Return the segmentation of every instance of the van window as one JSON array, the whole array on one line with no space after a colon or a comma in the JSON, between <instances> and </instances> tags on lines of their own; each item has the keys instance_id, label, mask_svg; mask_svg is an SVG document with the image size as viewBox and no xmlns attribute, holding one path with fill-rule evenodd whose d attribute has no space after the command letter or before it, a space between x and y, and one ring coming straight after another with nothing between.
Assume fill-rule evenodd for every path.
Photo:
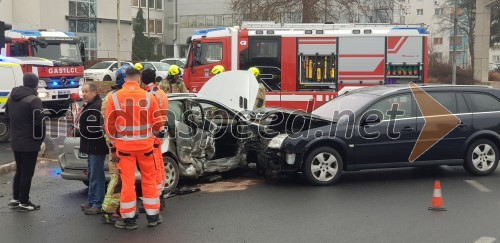
<instances>
[{"instance_id":1,"label":"van window","mask_svg":"<svg viewBox=\"0 0 500 243\"><path fill-rule=\"evenodd\" d=\"M468 107L466 102L465 99L461 93L457 93L456 95L457 99L457 105L458 113L468 113L470 112L469 107Z\"/></svg>"},{"instance_id":2,"label":"van window","mask_svg":"<svg viewBox=\"0 0 500 243\"><path fill-rule=\"evenodd\" d=\"M481 112L500 111L500 102L498 99L491 95L483 93L479 93L467 92L465 93L464 93L466 100L470 107L473 113L474 112Z\"/></svg>"},{"instance_id":3,"label":"van window","mask_svg":"<svg viewBox=\"0 0 500 243\"><path fill-rule=\"evenodd\" d=\"M412 96L409 94L402 94L400 95L392 96L381 100L376 103L370 107L367 111L376 110L382 112L384 116L383 120L389 120L390 118L387 112L392 110L393 103L398 105L398 111L403 111L404 113L400 115L396 116L396 119L400 119L414 117L415 112L412 104L413 100Z\"/></svg>"}]
</instances>

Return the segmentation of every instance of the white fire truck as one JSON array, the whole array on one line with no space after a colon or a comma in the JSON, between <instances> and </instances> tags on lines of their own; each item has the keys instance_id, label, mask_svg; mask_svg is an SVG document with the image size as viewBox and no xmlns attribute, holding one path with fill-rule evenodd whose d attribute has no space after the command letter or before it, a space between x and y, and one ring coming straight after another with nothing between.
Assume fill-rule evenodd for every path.
<instances>
[{"instance_id":1,"label":"white fire truck","mask_svg":"<svg viewBox=\"0 0 500 243\"><path fill-rule=\"evenodd\" d=\"M350 87L414 82L419 83L426 83L428 58L427 41L428 31L421 25L356 24L279 24L264 22L246 22L240 27L218 28L199 30L188 40L189 46L188 58L184 74L184 81L191 92L197 92L211 76L210 70L216 65L223 65L226 70L245 70L251 67L258 67L267 90L266 106L292 108L304 110L314 108L335 97L345 87Z\"/></svg>"},{"instance_id":2,"label":"white fire truck","mask_svg":"<svg viewBox=\"0 0 500 243\"><path fill-rule=\"evenodd\" d=\"M23 72L32 72L38 75L40 79L39 94L45 108L50 109L54 114L64 109L68 109L70 102L70 96L79 94L80 88L84 81L83 77L84 71L83 61L85 61L84 52L84 46L79 37L76 37L74 33L49 30L41 30L37 31L25 30L12 30L6 32L6 36L12 39L1 51L0 58L5 62L16 63L21 65Z\"/></svg>"}]
</instances>

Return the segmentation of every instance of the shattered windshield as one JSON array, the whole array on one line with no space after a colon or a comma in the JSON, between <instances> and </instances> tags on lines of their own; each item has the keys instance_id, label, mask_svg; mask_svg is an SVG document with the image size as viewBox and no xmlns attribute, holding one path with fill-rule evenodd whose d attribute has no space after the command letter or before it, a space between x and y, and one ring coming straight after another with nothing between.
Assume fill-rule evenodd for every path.
<instances>
[{"instance_id":1,"label":"shattered windshield","mask_svg":"<svg viewBox=\"0 0 500 243\"><path fill-rule=\"evenodd\" d=\"M80 54L79 49L77 44L67 43L59 43L55 44L50 44L45 48L38 46L34 51L34 56L63 62L77 63L81 63L82 59Z\"/></svg>"}]
</instances>

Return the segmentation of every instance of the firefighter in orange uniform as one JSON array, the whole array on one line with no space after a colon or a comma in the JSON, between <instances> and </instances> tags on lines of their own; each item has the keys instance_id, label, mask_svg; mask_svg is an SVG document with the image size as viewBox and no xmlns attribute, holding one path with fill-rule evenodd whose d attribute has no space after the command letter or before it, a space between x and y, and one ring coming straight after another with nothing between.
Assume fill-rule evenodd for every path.
<instances>
[{"instance_id":1,"label":"firefighter in orange uniform","mask_svg":"<svg viewBox=\"0 0 500 243\"><path fill-rule=\"evenodd\" d=\"M159 110L154 113L154 117L161 117L162 120L167 121L168 99L166 94L163 90L159 89L155 83L156 73L153 69L147 69L142 72L141 77L141 81L145 86L145 90L149 93L153 95L157 100L159 105ZM165 134L161 133L158 137L155 138L154 149L154 155L156 163L156 170L157 174L156 177L157 189L159 190L161 206L160 209L164 208L164 201L162 196L166 181L165 176L165 170L163 161L163 157L161 147Z\"/></svg>"},{"instance_id":2,"label":"firefighter in orange uniform","mask_svg":"<svg viewBox=\"0 0 500 243\"><path fill-rule=\"evenodd\" d=\"M155 138L154 135L160 134L164 128L165 121L160 117L154 117L153 113L159 109L157 100L151 94L140 88L140 74L138 70L130 68L126 70L126 79L122 89L112 94L108 102L106 112L106 133L111 141L111 148L113 160L117 161L117 166L119 170L122 183L122 187L120 199L120 213L123 219L115 223L116 227L124 229L136 229L137 225L135 220L136 208L135 171L138 163L141 175L141 183L143 198L143 204L147 214L148 226L153 227L162 222L162 220L159 214L160 203L158 191L156 185L156 175L155 162L153 152Z\"/></svg>"}]
</instances>

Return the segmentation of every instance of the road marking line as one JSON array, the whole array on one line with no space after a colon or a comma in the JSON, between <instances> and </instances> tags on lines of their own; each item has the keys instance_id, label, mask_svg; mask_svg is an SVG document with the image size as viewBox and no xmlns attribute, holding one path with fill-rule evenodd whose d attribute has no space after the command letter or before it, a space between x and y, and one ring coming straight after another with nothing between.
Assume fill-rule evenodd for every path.
<instances>
[{"instance_id":1,"label":"road marking line","mask_svg":"<svg viewBox=\"0 0 500 243\"><path fill-rule=\"evenodd\" d=\"M495 239L497 238L490 237L480 237L479 239L474 242L475 243L491 243L497 240Z\"/></svg>"},{"instance_id":2,"label":"road marking line","mask_svg":"<svg viewBox=\"0 0 500 243\"><path fill-rule=\"evenodd\" d=\"M464 180L464 181L477 189L482 192L490 192L492 191L488 188L484 186L475 180Z\"/></svg>"}]
</instances>

